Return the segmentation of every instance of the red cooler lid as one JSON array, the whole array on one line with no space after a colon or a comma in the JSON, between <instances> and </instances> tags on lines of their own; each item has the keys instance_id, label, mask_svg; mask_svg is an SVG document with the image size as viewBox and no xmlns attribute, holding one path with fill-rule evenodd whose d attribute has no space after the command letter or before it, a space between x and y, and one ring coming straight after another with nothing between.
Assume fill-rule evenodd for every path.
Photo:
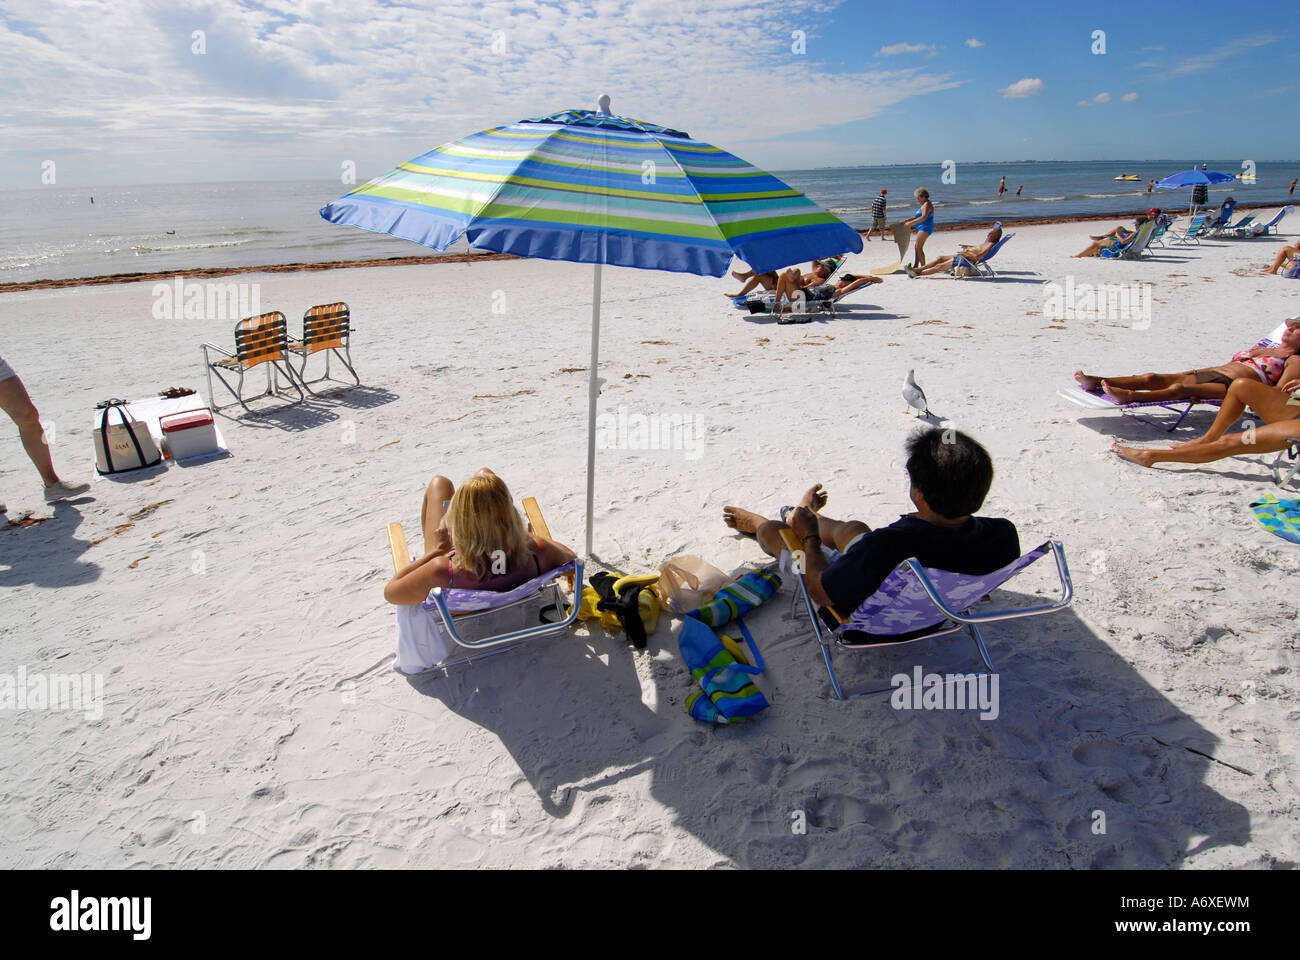
<instances>
[{"instance_id":1,"label":"red cooler lid","mask_svg":"<svg viewBox=\"0 0 1300 960\"><path fill-rule=\"evenodd\" d=\"M199 410L187 411L165 416L160 419L160 426L164 434L180 430L213 424L213 416L207 408Z\"/></svg>"}]
</instances>

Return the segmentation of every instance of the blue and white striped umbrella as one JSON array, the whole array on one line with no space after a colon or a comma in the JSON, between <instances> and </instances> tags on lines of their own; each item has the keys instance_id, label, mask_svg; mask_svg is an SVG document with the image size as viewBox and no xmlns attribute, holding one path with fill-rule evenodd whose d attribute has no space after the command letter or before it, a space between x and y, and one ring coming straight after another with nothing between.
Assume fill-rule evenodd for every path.
<instances>
[{"instance_id":1,"label":"blue and white striped umbrella","mask_svg":"<svg viewBox=\"0 0 1300 960\"><path fill-rule=\"evenodd\" d=\"M602 264L722 276L734 255L760 273L800 262L863 250L859 233L783 182L727 152L676 130L610 114L605 96L599 111L570 110L483 131L430 150L327 204L319 213L328 221L393 235L444 251L463 236L472 247L530 257L595 264L589 398L586 552L591 555L601 268Z\"/></svg>"}]
</instances>

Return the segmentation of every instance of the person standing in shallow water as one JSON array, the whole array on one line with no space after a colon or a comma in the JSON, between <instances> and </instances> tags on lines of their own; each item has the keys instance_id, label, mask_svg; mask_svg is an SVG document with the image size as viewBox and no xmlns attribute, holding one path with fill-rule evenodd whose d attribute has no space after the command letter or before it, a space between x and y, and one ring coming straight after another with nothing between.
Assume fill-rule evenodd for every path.
<instances>
[{"instance_id":1,"label":"person standing in shallow water","mask_svg":"<svg viewBox=\"0 0 1300 960\"><path fill-rule=\"evenodd\" d=\"M1150 194L1152 193L1154 185L1154 181L1152 178L1148 183L1146 190L1147 193Z\"/></svg>"},{"instance_id":2,"label":"person standing in shallow water","mask_svg":"<svg viewBox=\"0 0 1300 960\"><path fill-rule=\"evenodd\" d=\"M1005 176L1003 176L1000 181L997 193L999 198L1007 191Z\"/></svg>"}]
</instances>

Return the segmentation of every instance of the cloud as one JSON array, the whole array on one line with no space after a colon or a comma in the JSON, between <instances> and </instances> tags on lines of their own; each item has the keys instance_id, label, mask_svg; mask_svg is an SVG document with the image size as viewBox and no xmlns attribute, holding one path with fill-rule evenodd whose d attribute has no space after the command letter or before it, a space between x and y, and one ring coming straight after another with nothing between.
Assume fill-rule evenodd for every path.
<instances>
[{"instance_id":1,"label":"cloud","mask_svg":"<svg viewBox=\"0 0 1300 960\"><path fill-rule=\"evenodd\" d=\"M1102 92L1095 96L1093 102L1097 104L1102 104L1109 103L1111 99L1110 93Z\"/></svg>"},{"instance_id":2,"label":"cloud","mask_svg":"<svg viewBox=\"0 0 1300 960\"><path fill-rule=\"evenodd\" d=\"M1145 61L1135 64L1131 69L1159 69L1161 65L1159 63L1152 61Z\"/></svg>"},{"instance_id":3,"label":"cloud","mask_svg":"<svg viewBox=\"0 0 1300 960\"><path fill-rule=\"evenodd\" d=\"M1130 92L1122 95L1121 100L1123 102L1132 102L1137 100L1140 96L1135 92Z\"/></svg>"},{"instance_id":4,"label":"cloud","mask_svg":"<svg viewBox=\"0 0 1300 960\"><path fill-rule=\"evenodd\" d=\"M670 125L769 168L799 141L833 136L822 131L871 118L902 102L962 85L951 73L918 67L838 69L817 60L818 31L808 28L808 55L792 52L790 22L827 25L825 0L603 0L594 6L511 0L441 0L436 4L357 0L341 6L308 0L129 0L103 4L73 0L4 0L0 27L0 186L39 186L40 158L59 159L60 184L338 177L341 161L354 160L359 178L368 178L426 150L483 128L572 107L594 107L597 95L609 92L615 113ZM772 139L771 106L797 97L836 105L833 111L788 111L781 121L784 147L751 149ZM734 49L745 55L727 61L728 84L718 85L719 52ZM206 53L194 53L194 30L205 31ZM633 63L656 63L655 70L627 70Z\"/></svg>"},{"instance_id":5,"label":"cloud","mask_svg":"<svg viewBox=\"0 0 1300 960\"><path fill-rule=\"evenodd\" d=\"M975 38L970 38L965 41L966 46L973 49L981 47L985 45L983 42Z\"/></svg>"},{"instance_id":6,"label":"cloud","mask_svg":"<svg viewBox=\"0 0 1300 960\"><path fill-rule=\"evenodd\" d=\"M1024 78L996 91L1005 99L1020 99L1036 95L1044 89L1043 81L1038 78Z\"/></svg>"},{"instance_id":7,"label":"cloud","mask_svg":"<svg viewBox=\"0 0 1300 960\"><path fill-rule=\"evenodd\" d=\"M883 47L877 52L877 56L890 56L928 52L932 54L936 53L938 49L933 45L919 44L911 44L904 42L900 42L895 44Z\"/></svg>"},{"instance_id":8,"label":"cloud","mask_svg":"<svg viewBox=\"0 0 1300 960\"><path fill-rule=\"evenodd\" d=\"M1180 61L1165 74L1165 78L1174 78L1206 71L1212 69L1225 60L1246 52L1277 42L1281 37L1258 34L1252 36L1242 37L1222 45L1206 53L1186 58Z\"/></svg>"},{"instance_id":9,"label":"cloud","mask_svg":"<svg viewBox=\"0 0 1300 960\"><path fill-rule=\"evenodd\" d=\"M1079 100L1076 105L1079 107L1090 107L1092 104L1092 102L1087 100Z\"/></svg>"}]
</instances>

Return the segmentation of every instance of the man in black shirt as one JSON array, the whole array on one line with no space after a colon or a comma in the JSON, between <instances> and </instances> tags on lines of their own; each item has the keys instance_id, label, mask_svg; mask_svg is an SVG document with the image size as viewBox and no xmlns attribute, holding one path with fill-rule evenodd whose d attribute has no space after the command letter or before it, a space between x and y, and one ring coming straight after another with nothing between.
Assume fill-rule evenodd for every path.
<instances>
[{"instance_id":1,"label":"man in black shirt","mask_svg":"<svg viewBox=\"0 0 1300 960\"><path fill-rule=\"evenodd\" d=\"M819 483L808 490L799 506L788 512L786 520L802 544L800 563L810 597L819 605L829 606L845 619L876 590L899 563L914 556L925 567L972 575L991 573L1021 556L1016 527L1007 519L972 516L984 502L994 476L990 455L981 445L963 433L933 427L917 432L908 439L906 468L911 482L911 499L916 511L881 529L872 530L863 522L834 520L819 513L827 498ZM740 532L755 536L762 548L786 567L790 558L779 533L787 522L767 519L758 514L730 506L724 508L724 523Z\"/></svg>"}]
</instances>

